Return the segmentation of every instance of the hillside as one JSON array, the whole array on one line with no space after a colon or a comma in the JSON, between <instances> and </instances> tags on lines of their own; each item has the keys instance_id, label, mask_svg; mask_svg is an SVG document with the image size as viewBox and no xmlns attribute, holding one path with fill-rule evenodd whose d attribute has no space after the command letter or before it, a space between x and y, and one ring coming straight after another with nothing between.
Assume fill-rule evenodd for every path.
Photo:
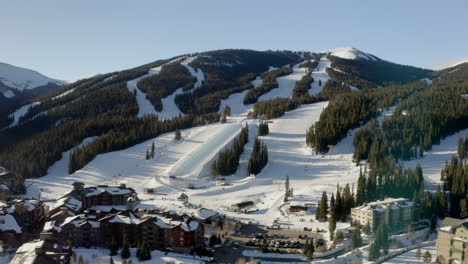
<instances>
[{"instance_id":1,"label":"hillside","mask_svg":"<svg viewBox=\"0 0 468 264\"><path fill-rule=\"evenodd\" d=\"M6 114L16 107L20 106L21 103L25 101L50 92L66 84L65 82L49 78L35 71L23 68L0 62L0 127L2 124L2 115L4 120Z\"/></svg>"},{"instance_id":2,"label":"hillside","mask_svg":"<svg viewBox=\"0 0 468 264\"><path fill-rule=\"evenodd\" d=\"M30 102L1 117L0 122L1 127L0 140L5 143L0 146L0 163L18 175L21 179L44 176L51 165L63 158L63 154L87 138L96 138L93 142L85 145L75 151L69 169L71 173L84 167L99 154L122 150L176 129L186 129L219 121L227 105L234 116L246 116L250 110L255 117L263 116L273 110L282 112L294 109L300 105L329 100L342 93L380 89L387 83L399 83L417 80L427 76L427 70L391 63L353 48L342 48L329 51L315 52L223 50L184 55L157 61L131 69L99 75L78 81L42 96L33 98ZM373 77L375 71L389 71L388 76Z\"/></svg>"}]
</instances>

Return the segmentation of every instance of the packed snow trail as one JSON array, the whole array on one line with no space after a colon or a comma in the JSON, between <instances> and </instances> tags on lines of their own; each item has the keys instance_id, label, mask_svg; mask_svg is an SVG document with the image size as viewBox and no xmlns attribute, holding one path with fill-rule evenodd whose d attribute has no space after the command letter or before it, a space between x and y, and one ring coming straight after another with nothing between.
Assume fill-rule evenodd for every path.
<instances>
[{"instance_id":1,"label":"packed snow trail","mask_svg":"<svg viewBox=\"0 0 468 264\"><path fill-rule=\"evenodd\" d=\"M293 66L292 73L285 76L278 77L276 80L278 84L278 87L273 89L270 91L264 94L258 98L258 102L267 101L272 99L281 98L289 98L292 96L292 92L295 86L296 82L302 79L306 73L307 69L298 67L305 62L301 62Z\"/></svg>"},{"instance_id":2,"label":"packed snow trail","mask_svg":"<svg viewBox=\"0 0 468 264\"><path fill-rule=\"evenodd\" d=\"M197 58L197 56L192 56L194 57L187 57L183 62L182 60L181 65L187 68L192 76L195 77L196 77L197 80L192 89L192 90L200 88L202 86L203 82L205 79L203 71L200 69L199 68L195 71L196 70L189 65L189 64Z\"/></svg>"},{"instance_id":3,"label":"packed snow trail","mask_svg":"<svg viewBox=\"0 0 468 264\"><path fill-rule=\"evenodd\" d=\"M309 90L309 94L312 95L316 95L320 93L323 89L323 88L326 83L330 78L330 77L326 71L327 68L331 67L331 62L328 58L324 57L322 57L319 62L317 68L313 70L312 75L312 76L314 80L311 85L311 87Z\"/></svg>"},{"instance_id":4,"label":"packed snow trail","mask_svg":"<svg viewBox=\"0 0 468 264\"><path fill-rule=\"evenodd\" d=\"M157 112L158 117L161 119L171 119L183 114L177 105L174 100L176 96L183 93L183 88L179 88L172 94L166 97L161 100L162 102L163 108L161 112Z\"/></svg>"},{"instance_id":5,"label":"packed snow trail","mask_svg":"<svg viewBox=\"0 0 468 264\"><path fill-rule=\"evenodd\" d=\"M137 117L141 117L147 114L159 115L155 109L153 104L148 100L146 94L140 90L137 86L138 82L143 79L159 74L163 66L175 62L180 61L180 58L178 58L173 60L155 68L150 69L148 73L135 79L131 80L127 82L127 88L132 95L136 90L136 99L139 107L139 111Z\"/></svg>"},{"instance_id":6,"label":"packed snow trail","mask_svg":"<svg viewBox=\"0 0 468 264\"><path fill-rule=\"evenodd\" d=\"M248 90L246 90L239 93L235 93L230 95L227 99L223 100L221 100L220 108L219 109L219 113L223 113L224 110L227 105L231 108L231 114L234 115L239 115L244 114L251 110L253 108L253 104L248 105L244 105L243 101L244 97L248 92ZM258 75L255 80L251 81L252 84L254 88L256 88L262 84L262 78Z\"/></svg>"},{"instance_id":7,"label":"packed snow trail","mask_svg":"<svg viewBox=\"0 0 468 264\"><path fill-rule=\"evenodd\" d=\"M440 180L441 176L441 171L444 166L446 161L450 161L453 156L457 156L458 146L458 140L460 137L464 137L468 135L468 129L460 131L445 138L441 140L439 145L433 145L430 151L424 151L424 156L410 161L401 161L405 168L415 168L419 163L423 171L423 175L426 180L425 185L425 189L433 190L437 190L437 185L440 185L444 183Z\"/></svg>"},{"instance_id":8,"label":"packed snow trail","mask_svg":"<svg viewBox=\"0 0 468 264\"><path fill-rule=\"evenodd\" d=\"M206 164L210 160L222 149L230 142L233 137L237 136L240 131L242 127L241 124L225 124L220 132L212 136L209 141L201 145L196 149L188 154L185 158L181 160L168 170L167 175L173 175L179 177L190 177L195 180L201 171L202 167L200 167L200 164Z\"/></svg>"},{"instance_id":9,"label":"packed snow trail","mask_svg":"<svg viewBox=\"0 0 468 264\"><path fill-rule=\"evenodd\" d=\"M40 104L40 102L36 102L34 103L25 105L16 110L16 111L9 116L15 120L8 126L2 129L10 128L18 125L19 123L19 119L23 116L27 114L30 108Z\"/></svg>"}]
</instances>

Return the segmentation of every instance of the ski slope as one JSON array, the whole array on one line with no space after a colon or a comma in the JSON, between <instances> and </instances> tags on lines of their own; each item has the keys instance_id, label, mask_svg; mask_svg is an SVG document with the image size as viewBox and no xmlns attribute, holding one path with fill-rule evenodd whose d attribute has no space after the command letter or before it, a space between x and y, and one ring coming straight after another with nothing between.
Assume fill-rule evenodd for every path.
<instances>
[{"instance_id":1,"label":"ski slope","mask_svg":"<svg viewBox=\"0 0 468 264\"><path fill-rule=\"evenodd\" d=\"M140 90L137 86L138 81L155 75L159 74L163 66L175 62L180 61L180 58L177 58L162 65L155 68L150 69L148 73L135 79L131 80L127 82L127 88L132 95L136 90L136 99L139 107L138 118L148 114L157 115L159 114L155 109L153 105L147 98L146 94Z\"/></svg>"},{"instance_id":2,"label":"ski slope","mask_svg":"<svg viewBox=\"0 0 468 264\"><path fill-rule=\"evenodd\" d=\"M47 174L48 175L37 179L27 179L26 184L28 191L27 196L39 199L40 198L45 196L49 199L58 198L57 193L57 189L60 190L59 193L64 193L69 189L70 183L77 180L72 174L72 176L68 175L68 169L70 153L76 148L91 143L96 137L90 137L83 140L78 146L67 151L62 153L62 157L59 161L55 162L52 166L48 168Z\"/></svg>"},{"instance_id":3,"label":"ski slope","mask_svg":"<svg viewBox=\"0 0 468 264\"><path fill-rule=\"evenodd\" d=\"M424 151L424 156L420 158L409 161L404 161L402 162L405 168L415 168L419 162L420 163L426 181L425 184L425 188L428 189L433 190L437 189L437 185L442 184L442 182L440 179L441 171L444 166L446 161L450 162L452 156L457 156L458 141L459 137L463 137L468 136L468 128L443 139L441 141L439 145L433 145L431 150L427 151Z\"/></svg>"},{"instance_id":4,"label":"ski slope","mask_svg":"<svg viewBox=\"0 0 468 264\"><path fill-rule=\"evenodd\" d=\"M197 80L192 89L192 90L200 88L202 86L203 82L205 79L203 71L200 69L199 68L195 71L196 70L189 65L189 64L197 58L197 56L192 56L194 57L187 57L183 62L182 60L181 65L187 68L192 76L195 77L196 77Z\"/></svg>"},{"instance_id":5,"label":"ski slope","mask_svg":"<svg viewBox=\"0 0 468 264\"><path fill-rule=\"evenodd\" d=\"M243 101L244 97L248 92L248 90L246 90L239 93L235 93L230 95L227 99L221 100L220 108L219 109L219 113L223 113L224 110L227 105L231 108L231 114L234 115L239 115L245 113L246 113L253 108L252 104L248 105L244 105ZM256 88L262 84L262 78L258 75L255 80L251 81L252 84L254 88Z\"/></svg>"},{"instance_id":6,"label":"ski slope","mask_svg":"<svg viewBox=\"0 0 468 264\"><path fill-rule=\"evenodd\" d=\"M281 98L288 98L292 96L292 92L294 88L296 82L302 79L306 73L307 68L299 68L299 66L304 63L302 62L293 66L292 73L285 76L279 77L276 80L278 84L278 87L273 89L267 93L263 95L258 98L258 102L267 101L272 99Z\"/></svg>"},{"instance_id":7,"label":"ski slope","mask_svg":"<svg viewBox=\"0 0 468 264\"><path fill-rule=\"evenodd\" d=\"M40 104L40 102L33 102L35 103L28 104L21 107L11 114L10 117L14 119L14 121L8 126L3 129L10 128L18 125L19 124L19 120L22 116L26 115L30 108L35 106L36 105Z\"/></svg>"},{"instance_id":8,"label":"ski slope","mask_svg":"<svg viewBox=\"0 0 468 264\"><path fill-rule=\"evenodd\" d=\"M327 68L331 67L331 61L325 57L322 57L319 62L317 68L313 70L312 75L312 76L314 80L311 85L311 87L309 90L309 94L312 95L316 95L320 93L323 89L323 88L326 83L330 78L330 77L326 71L326 67ZM321 85L318 84L321 82Z\"/></svg>"},{"instance_id":9,"label":"ski slope","mask_svg":"<svg viewBox=\"0 0 468 264\"><path fill-rule=\"evenodd\" d=\"M163 108L161 112L156 112L159 118L162 119L171 119L183 114L178 107L174 100L177 95L183 93L183 88L179 88L172 94L166 97L161 100L162 102Z\"/></svg>"}]
</instances>

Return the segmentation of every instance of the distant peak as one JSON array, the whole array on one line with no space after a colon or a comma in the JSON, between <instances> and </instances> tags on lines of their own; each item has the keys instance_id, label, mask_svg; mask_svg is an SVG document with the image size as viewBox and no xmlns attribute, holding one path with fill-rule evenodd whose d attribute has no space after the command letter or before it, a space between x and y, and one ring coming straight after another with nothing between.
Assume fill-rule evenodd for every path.
<instances>
[{"instance_id":1,"label":"distant peak","mask_svg":"<svg viewBox=\"0 0 468 264\"><path fill-rule=\"evenodd\" d=\"M332 56L339 57L344 59L348 59L352 60L357 59L364 59L369 60L376 61L379 59L373 55L366 53L355 48L350 46L346 47L339 47L334 49L322 51L317 52L320 53L327 53Z\"/></svg>"}]
</instances>

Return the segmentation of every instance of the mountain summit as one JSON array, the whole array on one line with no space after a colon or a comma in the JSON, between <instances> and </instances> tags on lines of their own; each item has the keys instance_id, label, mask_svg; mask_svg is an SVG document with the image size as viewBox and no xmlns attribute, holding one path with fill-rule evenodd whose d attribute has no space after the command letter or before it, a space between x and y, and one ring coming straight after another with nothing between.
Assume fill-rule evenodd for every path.
<instances>
[{"instance_id":1,"label":"mountain summit","mask_svg":"<svg viewBox=\"0 0 468 264\"><path fill-rule=\"evenodd\" d=\"M65 82L49 78L43 75L38 72L28 69L23 68L0 62L0 96L2 95L7 98L11 98L15 97L24 92L30 92L37 88L43 88L42 90L50 91L50 89L43 89L48 88L58 87L66 84Z\"/></svg>"}]
</instances>

